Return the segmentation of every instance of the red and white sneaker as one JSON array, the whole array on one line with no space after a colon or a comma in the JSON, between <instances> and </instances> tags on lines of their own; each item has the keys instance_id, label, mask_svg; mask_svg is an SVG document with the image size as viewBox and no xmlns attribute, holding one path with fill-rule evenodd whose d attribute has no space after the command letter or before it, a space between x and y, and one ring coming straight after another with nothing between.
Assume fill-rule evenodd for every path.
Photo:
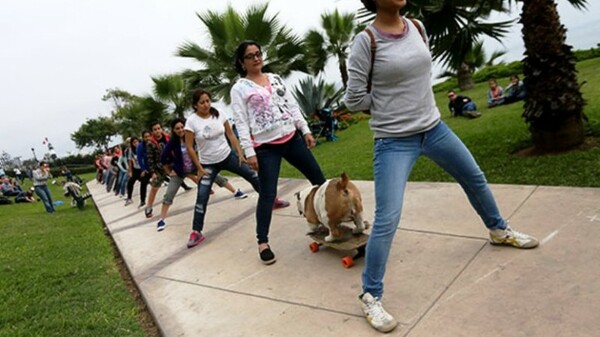
<instances>
[{"instance_id":1,"label":"red and white sneaker","mask_svg":"<svg viewBox=\"0 0 600 337\"><path fill-rule=\"evenodd\" d=\"M187 243L187 247L190 248L197 246L200 243L205 240L205 236L201 235L203 234L195 231L193 231L190 235L189 239Z\"/></svg>"},{"instance_id":2,"label":"red and white sneaker","mask_svg":"<svg viewBox=\"0 0 600 337\"><path fill-rule=\"evenodd\" d=\"M288 201L280 199L281 198L276 198L274 203L273 208L274 210L288 207L290 204Z\"/></svg>"}]
</instances>

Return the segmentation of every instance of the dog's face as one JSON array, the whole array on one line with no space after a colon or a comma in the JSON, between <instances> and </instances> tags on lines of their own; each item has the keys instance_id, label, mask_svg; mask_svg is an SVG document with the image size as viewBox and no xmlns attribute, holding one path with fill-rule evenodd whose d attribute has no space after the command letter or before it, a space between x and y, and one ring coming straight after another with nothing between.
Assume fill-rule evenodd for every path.
<instances>
[{"instance_id":1,"label":"dog's face","mask_svg":"<svg viewBox=\"0 0 600 337\"><path fill-rule=\"evenodd\" d=\"M314 186L310 186L300 191L295 193L297 208L300 215L304 215L306 211L305 208L306 204L306 200L309 195L316 187Z\"/></svg>"}]
</instances>

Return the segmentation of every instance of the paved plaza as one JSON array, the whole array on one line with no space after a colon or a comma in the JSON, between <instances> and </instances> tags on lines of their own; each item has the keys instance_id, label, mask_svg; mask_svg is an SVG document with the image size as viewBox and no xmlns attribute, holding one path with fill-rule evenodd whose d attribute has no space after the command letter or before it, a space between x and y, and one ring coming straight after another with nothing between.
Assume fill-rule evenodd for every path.
<instances>
[{"instance_id":1,"label":"paved plaza","mask_svg":"<svg viewBox=\"0 0 600 337\"><path fill-rule=\"evenodd\" d=\"M408 183L403 215L390 256L386 275L384 306L401 323L389 336L429 337L484 336L596 336L600 335L600 189L512 185L491 185L502 213L515 229L537 236L541 245L532 251L488 245L487 232L457 183ZM305 180L279 179L279 196L293 202L291 207L274 211L269 240L278 262L268 267L259 262L255 237L255 207L258 195L241 178L230 178L232 184L250 195L247 199L235 200L228 190L216 188L209 202L204 233L208 239L190 250L186 246L197 191L179 192L170 211L164 232L156 232L156 224L165 187L158 192L153 219L146 219L136 204L124 207L124 200L116 197L94 181L87 184L103 219L164 336L380 336L363 318L356 297L361 291L361 273L365 260L358 260L352 269L344 269L341 262L342 252L324 248L317 253L310 252L306 223L296 210L293 194L309 185ZM361 191L367 220L372 221L374 208L373 182L354 181Z\"/></svg>"}]
</instances>

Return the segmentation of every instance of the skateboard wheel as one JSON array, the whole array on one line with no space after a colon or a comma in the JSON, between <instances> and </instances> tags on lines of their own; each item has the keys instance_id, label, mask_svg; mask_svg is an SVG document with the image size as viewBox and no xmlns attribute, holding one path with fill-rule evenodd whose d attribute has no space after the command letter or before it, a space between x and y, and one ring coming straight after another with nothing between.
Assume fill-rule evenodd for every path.
<instances>
[{"instance_id":1,"label":"skateboard wheel","mask_svg":"<svg viewBox=\"0 0 600 337\"><path fill-rule=\"evenodd\" d=\"M309 248L311 252L315 253L319 251L319 244L315 242L312 242L309 246Z\"/></svg>"},{"instance_id":2,"label":"skateboard wheel","mask_svg":"<svg viewBox=\"0 0 600 337\"><path fill-rule=\"evenodd\" d=\"M350 256L346 256L341 259L342 261L343 266L345 269L349 269L349 268L353 267L354 263L354 259Z\"/></svg>"}]
</instances>

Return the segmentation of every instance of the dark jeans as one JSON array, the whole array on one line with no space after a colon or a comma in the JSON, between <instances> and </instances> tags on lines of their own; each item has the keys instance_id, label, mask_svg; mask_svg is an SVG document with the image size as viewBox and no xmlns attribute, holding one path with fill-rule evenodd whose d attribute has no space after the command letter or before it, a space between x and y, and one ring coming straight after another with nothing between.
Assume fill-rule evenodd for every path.
<instances>
[{"instance_id":1,"label":"dark jeans","mask_svg":"<svg viewBox=\"0 0 600 337\"><path fill-rule=\"evenodd\" d=\"M34 188L35 192L39 197L42 201L48 213L53 213L55 210L53 206L53 203L50 192L47 186L45 185L41 185L39 186L35 186Z\"/></svg>"},{"instance_id":2,"label":"dark jeans","mask_svg":"<svg viewBox=\"0 0 600 337\"><path fill-rule=\"evenodd\" d=\"M205 173L201 178L198 184L196 204L195 204L193 220L193 230L200 232L203 230L204 222L208 200L210 195L211 188L217 174L222 170L227 170L240 176L250 183L251 183L255 191L259 192L260 190L258 178L258 174L245 163L239 166L239 158L236 152L231 151L227 158L220 163L203 165Z\"/></svg>"},{"instance_id":3,"label":"dark jeans","mask_svg":"<svg viewBox=\"0 0 600 337\"><path fill-rule=\"evenodd\" d=\"M147 188L148 183L151 176L150 174L145 174L144 177L141 177L141 170L139 169L132 168L132 177L130 177L127 183L127 198L131 200L135 182L140 180L140 202L145 202L146 198Z\"/></svg>"},{"instance_id":4,"label":"dark jeans","mask_svg":"<svg viewBox=\"0 0 600 337\"><path fill-rule=\"evenodd\" d=\"M282 158L297 169L310 181L312 185L322 185L326 180L317 162L311 152L307 147L302 136L298 132L294 137L284 144L265 144L256 148L256 153L259 166L260 193L256 213L256 229L258 244L267 243L272 216L273 205L277 194L277 186L281 163Z\"/></svg>"}]
</instances>

